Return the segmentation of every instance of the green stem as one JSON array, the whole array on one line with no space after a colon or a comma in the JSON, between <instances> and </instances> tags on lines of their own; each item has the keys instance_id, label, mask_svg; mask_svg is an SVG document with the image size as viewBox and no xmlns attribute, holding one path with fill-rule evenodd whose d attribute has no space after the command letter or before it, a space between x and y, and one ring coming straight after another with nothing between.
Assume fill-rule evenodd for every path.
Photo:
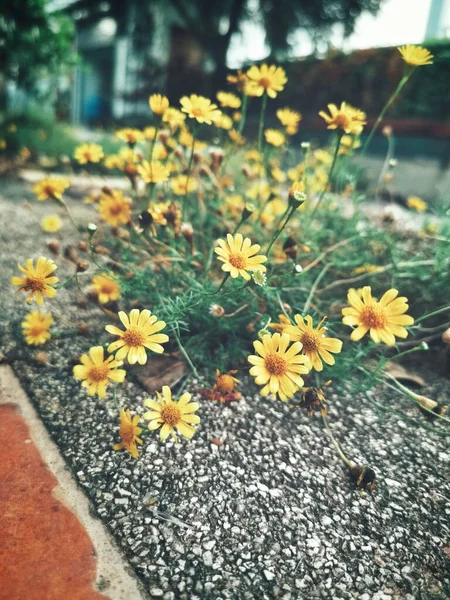
<instances>
[{"instance_id":1,"label":"green stem","mask_svg":"<svg viewBox=\"0 0 450 600\"><path fill-rule=\"evenodd\" d=\"M273 237L266 252L267 259L268 257L272 247L284 229L294 213L296 209L295 206L291 206L293 207L288 207L285 212L281 218L279 224L282 220L288 211L290 211L286 219L282 225L277 231Z\"/></svg>"},{"instance_id":2,"label":"green stem","mask_svg":"<svg viewBox=\"0 0 450 600\"><path fill-rule=\"evenodd\" d=\"M312 210L310 214L310 219L311 221L315 213L322 201L327 191L332 178L337 160L340 144L341 138L343 134L341 131L338 135L337 141L334 153L333 160L328 176L326 184L316 204Z\"/></svg>"},{"instance_id":3,"label":"green stem","mask_svg":"<svg viewBox=\"0 0 450 600\"><path fill-rule=\"evenodd\" d=\"M68 206L65 201L62 198L56 201L65 209L65 210L70 220L77 231L79 233L79 229L78 225L74 219Z\"/></svg>"},{"instance_id":4,"label":"green stem","mask_svg":"<svg viewBox=\"0 0 450 600\"><path fill-rule=\"evenodd\" d=\"M306 313L309 308L312 299L315 293L320 282L323 278L328 270L331 266L331 263L327 263L329 264L325 265L319 274L311 288L309 295L306 301L303 309L303 313Z\"/></svg>"},{"instance_id":5,"label":"green stem","mask_svg":"<svg viewBox=\"0 0 450 600\"><path fill-rule=\"evenodd\" d=\"M450 311L450 305L446 305L448 306L443 307L432 312L424 315L415 321L415 325L431 317L445 312Z\"/></svg>"},{"instance_id":6,"label":"green stem","mask_svg":"<svg viewBox=\"0 0 450 600\"><path fill-rule=\"evenodd\" d=\"M327 432L329 436L338 455L347 467L351 469L354 465L346 456L343 451L340 445L335 438L329 426L326 416L322 414L322 418Z\"/></svg>"},{"instance_id":7,"label":"green stem","mask_svg":"<svg viewBox=\"0 0 450 600\"><path fill-rule=\"evenodd\" d=\"M174 334L179 348L181 352L192 371L195 376L199 379L201 379L199 374L196 369L183 345L182 345L179 333L178 326L178 324L174 330Z\"/></svg>"},{"instance_id":8,"label":"green stem","mask_svg":"<svg viewBox=\"0 0 450 600\"><path fill-rule=\"evenodd\" d=\"M245 125L248 106L248 96L244 93L243 92L242 101L241 120L240 120L238 129L238 133L241 135L243 131Z\"/></svg>"},{"instance_id":9,"label":"green stem","mask_svg":"<svg viewBox=\"0 0 450 600\"><path fill-rule=\"evenodd\" d=\"M150 162L152 161L153 157L154 148L159 130L160 126L160 122L158 121L157 125L155 127L155 131L152 142L151 141L150 152Z\"/></svg>"},{"instance_id":10,"label":"green stem","mask_svg":"<svg viewBox=\"0 0 450 600\"><path fill-rule=\"evenodd\" d=\"M265 115L267 104L267 95L268 94L264 93L262 100L260 116L259 122L258 139L258 151L261 152L262 150L262 141L264 126Z\"/></svg>"},{"instance_id":11,"label":"green stem","mask_svg":"<svg viewBox=\"0 0 450 600\"><path fill-rule=\"evenodd\" d=\"M411 76L414 71L414 68L407 73L403 76L394 92L388 100L386 104L383 108L378 117L362 149L362 156L366 153L368 147L377 129L384 117L387 111L395 100Z\"/></svg>"},{"instance_id":12,"label":"green stem","mask_svg":"<svg viewBox=\"0 0 450 600\"><path fill-rule=\"evenodd\" d=\"M186 185L186 192L183 197L182 210L182 222L186 221L185 220L186 212L186 202L189 185L191 174L192 165L194 156L195 143L196 139L197 130L196 127L193 131L193 137L190 158L188 168L187 180Z\"/></svg>"},{"instance_id":13,"label":"green stem","mask_svg":"<svg viewBox=\"0 0 450 600\"><path fill-rule=\"evenodd\" d=\"M210 294L208 295L214 295L220 292L223 288L226 282L229 278L230 277L230 273L226 273L222 281L217 290L213 292Z\"/></svg>"}]
</instances>

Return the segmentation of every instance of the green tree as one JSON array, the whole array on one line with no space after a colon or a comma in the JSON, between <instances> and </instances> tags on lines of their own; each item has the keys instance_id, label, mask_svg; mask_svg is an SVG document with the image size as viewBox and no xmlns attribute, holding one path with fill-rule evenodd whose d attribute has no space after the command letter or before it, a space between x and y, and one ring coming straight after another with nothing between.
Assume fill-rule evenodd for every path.
<instances>
[{"instance_id":1,"label":"green tree","mask_svg":"<svg viewBox=\"0 0 450 600\"><path fill-rule=\"evenodd\" d=\"M64 67L73 65L77 59L73 48L74 28L72 19L66 15L58 13L50 13L47 9L47 0L8 0L4 3L0 16L0 89L5 86L7 81L12 81L26 90L30 90L41 77L59 74Z\"/></svg>"}]
</instances>

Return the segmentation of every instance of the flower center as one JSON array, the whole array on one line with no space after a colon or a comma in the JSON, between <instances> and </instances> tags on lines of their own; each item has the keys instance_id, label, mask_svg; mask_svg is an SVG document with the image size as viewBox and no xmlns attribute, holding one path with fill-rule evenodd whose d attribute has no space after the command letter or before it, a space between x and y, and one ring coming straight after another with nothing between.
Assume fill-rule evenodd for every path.
<instances>
[{"instance_id":1,"label":"flower center","mask_svg":"<svg viewBox=\"0 0 450 600\"><path fill-rule=\"evenodd\" d=\"M349 117L345 114L343 113L339 113L334 117L334 121L337 126L343 129L345 129L349 126L350 122L350 121Z\"/></svg>"},{"instance_id":2,"label":"flower center","mask_svg":"<svg viewBox=\"0 0 450 600\"><path fill-rule=\"evenodd\" d=\"M55 194L55 188L52 186L46 186L44 190L45 194L50 197L53 197Z\"/></svg>"},{"instance_id":3,"label":"flower center","mask_svg":"<svg viewBox=\"0 0 450 600\"><path fill-rule=\"evenodd\" d=\"M134 439L134 427L130 424L122 424L120 427L120 436L122 440L126 443L131 443Z\"/></svg>"},{"instance_id":4,"label":"flower center","mask_svg":"<svg viewBox=\"0 0 450 600\"><path fill-rule=\"evenodd\" d=\"M123 339L127 346L133 347L137 347L142 346L145 339L145 335L139 330L135 328L131 327L125 331L123 335Z\"/></svg>"},{"instance_id":5,"label":"flower center","mask_svg":"<svg viewBox=\"0 0 450 600\"><path fill-rule=\"evenodd\" d=\"M286 372L287 368L287 364L285 359L276 354L268 354L265 359L265 366L268 372L272 375L281 376Z\"/></svg>"},{"instance_id":6,"label":"flower center","mask_svg":"<svg viewBox=\"0 0 450 600\"><path fill-rule=\"evenodd\" d=\"M191 109L191 111L194 116L195 117L199 117L204 115L204 111L199 107L195 107Z\"/></svg>"},{"instance_id":7,"label":"flower center","mask_svg":"<svg viewBox=\"0 0 450 600\"><path fill-rule=\"evenodd\" d=\"M233 253L235 254L230 254L229 259L229 263L234 267L238 269L243 269L247 266L247 262L243 254L239 253Z\"/></svg>"},{"instance_id":8,"label":"flower center","mask_svg":"<svg viewBox=\"0 0 450 600\"><path fill-rule=\"evenodd\" d=\"M123 209L123 208L122 204L118 203L114 203L116 204L112 204L109 208L109 211L111 215L117 215L121 213Z\"/></svg>"},{"instance_id":9,"label":"flower center","mask_svg":"<svg viewBox=\"0 0 450 600\"><path fill-rule=\"evenodd\" d=\"M386 322L386 316L384 311L382 307L377 304L369 306L365 306L361 312L360 317L361 321L363 325L369 328L377 329L381 329L385 326Z\"/></svg>"},{"instance_id":10,"label":"flower center","mask_svg":"<svg viewBox=\"0 0 450 600\"><path fill-rule=\"evenodd\" d=\"M230 375L224 374L218 377L216 381L216 386L217 390L221 393L228 393L233 391L235 386L234 379Z\"/></svg>"},{"instance_id":11,"label":"flower center","mask_svg":"<svg viewBox=\"0 0 450 600\"><path fill-rule=\"evenodd\" d=\"M176 425L180 420L181 415L180 410L177 405L173 404L166 404L162 409L160 414L163 421L169 425L172 426Z\"/></svg>"},{"instance_id":12,"label":"flower center","mask_svg":"<svg viewBox=\"0 0 450 600\"><path fill-rule=\"evenodd\" d=\"M32 337L37 337L41 335L45 330L46 332L46 326L42 323L37 323L31 327L29 331L29 335Z\"/></svg>"},{"instance_id":13,"label":"flower center","mask_svg":"<svg viewBox=\"0 0 450 600\"><path fill-rule=\"evenodd\" d=\"M100 290L101 290L101 293L108 294L110 294L116 291L116 283L112 281L106 281L102 282Z\"/></svg>"},{"instance_id":14,"label":"flower center","mask_svg":"<svg viewBox=\"0 0 450 600\"><path fill-rule=\"evenodd\" d=\"M269 88L271 84L271 83L270 79L266 77L262 77L259 81L259 85L265 89Z\"/></svg>"},{"instance_id":15,"label":"flower center","mask_svg":"<svg viewBox=\"0 0 450 600\"><path fill-rule=\"evenodd\" d=\"M43 278L41 277L32 277L28 276L23 286L23 289L27 291L38 291L42 292L45 288L45 283Z\"/></svg>"},{"instance_id":16,"label":"flower center","mask_svg":"<svg viewBox=\"0 0 450 600\"><path fill-rule=\"evenodd\" d=\"M303 333L301 339L303 346L303 351L306 353L313 353L318 351L319 347L319 337L316 332L309 331Z\"/></svg>"},{"instance_id":17,"label":"flower center","mask_svg":"<svg viewBox=\"0 0 450 600\"><path fill-rule=\"evenodd\" d=\"M95 382L99 382L104 380L108 378L109 370L109 366L105 364L100 365L95 365L90 369L89 374L89 379Z\"/></svg>"}]
</instances>

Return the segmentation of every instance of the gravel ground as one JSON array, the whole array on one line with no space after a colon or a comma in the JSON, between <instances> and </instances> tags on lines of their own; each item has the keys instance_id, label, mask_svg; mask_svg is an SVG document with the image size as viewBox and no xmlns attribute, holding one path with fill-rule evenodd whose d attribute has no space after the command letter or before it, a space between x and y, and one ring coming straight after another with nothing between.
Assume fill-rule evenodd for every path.
<instances>
[{"instance_id":1,"label":"gravel ground","mask_svg":"<svg viewBox=\"0 0 450 600\"><path fill-rule=\"evenodd\" d=\"M376 470L379 485L372 494L356 490L331 447L318 417L309 418L277 401L261 400L250 382L243 387L244 399L226 406L199 399L202 423L191 443L161 443L157 435L144 445L140 461L110 448L117 439L117 410L110 401L100 402L89 398L71 376L70 361L92 345L90 339L73 333L77 322L86 321L94 334L102 332L104 318L98 310L77 308L74 293L62 289L51 306L58 328L67 332L45 346L49 366L39 366L33 358L35 351L23 347L18 327L26 311L22 299L15 298L8 281L18 261L47 252L38 224L42 216L56 211L47 203L23 204L33 196L23 185L3 181L0 201L1 271L4 283L0 289L2 347L79 482L143 581L151 598L176 599L246 600L327 598L332 599L387 600L396 598L442 600L450 598L450 500L450 459L448 438L406 422L394 414L378 411L365 397L330 396L330 424L351 458ZM120 388L119 404L140 411L145 393L130 381ZM392 399L377 392L372 399L382 403L392 403ZM420 420L425 420L406 404L401 407ZM448 387L438 387L441 399L448 395ZM88 222L85 206L76 213ZM65 243L70 238L68 222L63 233ZM223 441L221 447L212 442L213 437Z\"/></svg>"}]
</instances>

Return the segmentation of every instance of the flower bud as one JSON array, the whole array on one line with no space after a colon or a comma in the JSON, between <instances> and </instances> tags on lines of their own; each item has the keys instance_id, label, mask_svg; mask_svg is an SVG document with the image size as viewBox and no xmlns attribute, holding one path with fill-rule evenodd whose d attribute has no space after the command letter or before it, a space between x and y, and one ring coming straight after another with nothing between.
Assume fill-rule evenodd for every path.
<instances>
[{"instance_id":1,"label":"flower bud","mask_svg":"<svg viewBox=\"0 0 450 600\"><path fill-rule=\"evenodd\" d=\"M210 316L211 315L217 318L218 318L222 317L225 313L225 311L223 307L217 304L212 304L209 309Z\"/></svg>"},{"instance_id":2,"label":"flower bud","mask_svg":"<svg viewBox=\"0 0 450 600\"><path fill-rule=\"evenodd\" d=\"M262 287L266 284L267 278L264 272L260 271L254 271L252 274L252 278L255 284Z\"/></svg>"},{"instance_id":3,"label":"flower bud","mask_svg":"<svg viewBox=\"0 0 450 600\"><path fill-rule=\"evenodd\" d=\"M87 231L88 231L90 237L93 237L97 230L97 226L93 223L89 223L87 227Z\"/></svg>"},{"instance_id":4,"label":"flower bud","mask_svg":"<svg viewBox=\"0 0 450 600\"><path fill-rule=\"evenodd\" d=\"M246 203L243 210L241 218L242 222L243 221L247 220L253 213L255 210L255 205L252 203Z\"/></svg>"},{"instance_id":5,"label":"flower bud","mask_svg":"<svg viewBox=\"0 0 450 600\"><path fill-rule=\"evenodd\" d=\"M450 344L450 328L447 328L442 335L442 341L444 341L444 343Z\"/></svg>"},{"instance_id":6,"label":"flower bud","mask_svg":"<svg viewBox=\"0 0 450 600\"><path fill-rule=\"evenodd\" d=\"M79 260L76 265L77 271L78 272L84 272L88 270L90 266L90 264L88 261L84 260Z\"/></svg>"},{"instance_id":7,"label":"flower bud","mask_svg":"<svg viewBox=\"0 0 450 600\"><path fill-rule=\"evenodd\" d=\"M47 245L49 249L53 254L58 255L60 251L60 246L59 242L55 240L50 240Z\"/></svg>"},{"instance_id":8,"label":"flower bud","mask_svg":"<svg viewBox=\"0 0 450 600\"><path fill-rule=\"evenodd\" d=\"M78 249L83 252L87 252L89 247L86 241L82 240L78 242Z\"/></svg>"},{"instance_id":9,"label":"flower bud","mask_svg":"<svg viewBox=\"0 0 450 600\"><path fill-rule=\"evenodd\" d=\"M311 146L310 142L305 141L301 143L301 148L304 150L309 150L310 146Z\"/></svg>"}]
</instances>

